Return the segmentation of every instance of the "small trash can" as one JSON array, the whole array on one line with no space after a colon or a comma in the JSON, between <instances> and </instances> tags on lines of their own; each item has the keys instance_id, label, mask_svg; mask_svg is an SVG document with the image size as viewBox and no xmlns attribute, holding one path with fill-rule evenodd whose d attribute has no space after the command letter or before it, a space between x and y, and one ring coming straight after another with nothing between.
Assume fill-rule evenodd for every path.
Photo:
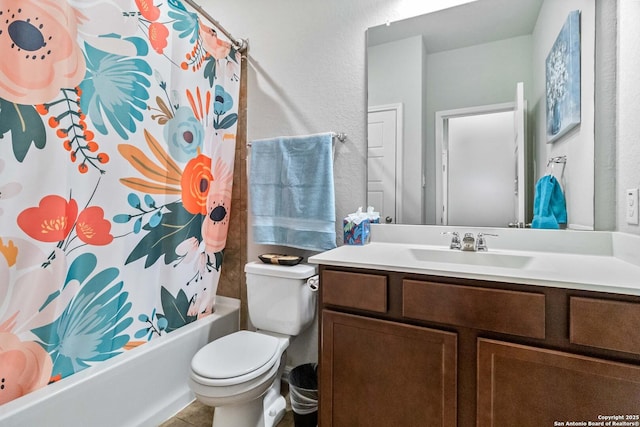
<instances>
[{"instance_id":1,"label":"small trash can","mask_svg":"<svg viewBox=\"0 0 640 427\"><path fill-rule=\"evenodd\" d=\"M289 395L294 417L294 423L295 427L316 427L318 416L318 390L317 367L317 363L310 363L295 367L289 374Z\"/></svg>"}]
</instances>

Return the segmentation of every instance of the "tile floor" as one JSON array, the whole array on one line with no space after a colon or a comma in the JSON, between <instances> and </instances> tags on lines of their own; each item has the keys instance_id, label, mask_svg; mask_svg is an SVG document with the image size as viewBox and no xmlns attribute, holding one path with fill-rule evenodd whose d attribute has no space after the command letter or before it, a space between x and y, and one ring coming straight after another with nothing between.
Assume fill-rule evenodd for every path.
<instances>
[{"instance_id":1,"label":"tile floor","mask_svg":"<svg viewBox=\"0 0 640 427\"><path fill-rule=\"evenodd\" d=\"M163 423L162 423L160 427L211 427L214 409L204 405L197 401L195 401L170 419ZM287 394L287 411L283 419L278 423L277 427L294 427L293 413L290 408Z\"/></svg>"}]
</instances>

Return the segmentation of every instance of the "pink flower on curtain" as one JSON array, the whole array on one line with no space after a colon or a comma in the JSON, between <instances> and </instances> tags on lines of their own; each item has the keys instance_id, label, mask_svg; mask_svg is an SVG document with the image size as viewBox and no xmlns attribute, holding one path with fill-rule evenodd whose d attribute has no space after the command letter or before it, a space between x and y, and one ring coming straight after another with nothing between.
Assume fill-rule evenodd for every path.
<instances>
[{"instance_id":1,"label":"pink flower on curtain","mask_svg":"<svg viewBox=\"0 0 640 427\"><path fill-rule=\"evenodd\" d=\"M218 38L217 33L213 28L206 25L200 20L199 23L199 33L202 38L204 49L216 59L222 59L226 58L230 51L231 45L227 42Z\"/></svg>"},{"instance_id":2,"label":"pink flower on curtain","mask_svg":"<svg viewBox=\"0 0 640 427\"><path fill-rule=\"evenodd\" d=\"M220 251L225 248L229 222L229 215L232 198L232 194L233 174L227 164L222 160L218 158L213 173L214 179L207 197L206 210L207 215L202 225L202 234L205 244L205 248L208 253L215 253Z\"/></svg>"},{"instance_id":3,"label":"pink flower on curtain","mask_svg":"<svg viewBox=\"0 0 640 427\"><path fill-rule=\"evenodd\" d=\"M12 333L0 333L0 404L8 402L47 385L50 379L53 364L50 356L41 346L34 342L24 342Z\"/></svg>"},{"instance_id":4,"label":"pink flower on curtain","mask_svg":"<svg viewBox=\"0 0 640 427\"><path fill-rule=\"evenodd\" d=\"M75 87L84 77L86 67L84 57L76 40L77 36L78 14L66 1L54 0L22 0L18 2L14 0L0 0L0 58L0 98L20 104L39 104L47 102L55 98L61 88Z\"/></svg>"}]
</instances>

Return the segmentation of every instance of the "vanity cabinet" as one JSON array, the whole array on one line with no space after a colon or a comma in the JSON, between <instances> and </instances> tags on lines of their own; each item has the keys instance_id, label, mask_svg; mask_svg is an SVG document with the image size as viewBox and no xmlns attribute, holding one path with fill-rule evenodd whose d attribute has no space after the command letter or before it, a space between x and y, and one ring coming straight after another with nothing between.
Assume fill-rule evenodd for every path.
<instances>
[{"instance_id":1,"label":"vanity cabinet","mask_svg":"<svg viewBox=\"0 0 640 427\"><path fill-rule=\"evenodd\" d=\"M387 315L389 304L387 276L383 275L326 270L322 274L323 287L321 299L325 307L333 307L347 313L324 307L321 313L320 402L320 425L336 427L373 426L416 426L435 425L452 427L456 425L456 371L457 337L455 333L388 320L367 314Z\"/></svg>"},{"instance_id":2,"label":"vanity cabinet","mask_svg":"<svg viewBox=\"0 0 640 427\"><path fill-rule=\"evenodd\" d=\"M323 314L323 346L321 382L322 396L322 426L402 426L406 427L432 425L454 427L456 422L456 335L452 333L326 310Z\"/></svg>"},{"instance_id":3,"label":"vanity cabinet","mask_svg":"<svg viewBox=\"0 0 640 427\"><path fill-rule=\"evenodd\" d=\"M566 422L604 423L602 416L623 416L616 421L640 422L640 297L549 287L321 265L320 308L319 425L323 427L428 426L548 426L571 425Z\"/></svg>"},{"instance_id":4,"label":"vanity cabinet","mask_svg":"<svg viewBox=\"0 0 640 427\"><path fill-rule=\"evenodd\" d=\"M604 359L486 339L478 339L478 427L519 425L523 427L556 426L568 421L579 422L584 421L586 425L605 425L603 416L622 416L617 420L630 422L629 426L640 425L640 366L619 363Z\"/></svg>"}]
</instances>

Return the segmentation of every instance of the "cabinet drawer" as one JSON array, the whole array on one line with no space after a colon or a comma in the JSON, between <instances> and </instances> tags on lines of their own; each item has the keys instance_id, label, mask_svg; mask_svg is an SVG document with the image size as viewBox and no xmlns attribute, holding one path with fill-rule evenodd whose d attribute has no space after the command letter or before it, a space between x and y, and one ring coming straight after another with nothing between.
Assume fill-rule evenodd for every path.
<instances>
[{"instance_id":1,"label":"cabinet drawer","mask_svg":"<svg viewBox=\"0 0 640 427\"><path fill-rule=\"evenodd\" d=\"M405 317L503 333L535 338L545 338L545 295L535 293L444 284L424 281L403 280L402 312Z\"/></svg>"},{"instance_id":2,"label":"cabinet drawer","mask_svg":"<svg viewBox=\"0 0 640 427\"><path fill-rule=\"evenodd\" d=\"M570 342L574 344L585 345L605 349L640 354L640 330L638 326L640 322L640 304L598 299L594 298L570 297Z\"/></svg>"},{"instance_id":3,"label":"cabinet drawer","mask_svg":"<svg viewBox=\"0 0 640 427\"><path fill-rule=\"evenodd\" d=\"M382 275L355 273L328 270L324 270L321 277L322 299L323 304L333 305L384 313L387 311L387 277Z\"/></svg>"}]
</instances>

